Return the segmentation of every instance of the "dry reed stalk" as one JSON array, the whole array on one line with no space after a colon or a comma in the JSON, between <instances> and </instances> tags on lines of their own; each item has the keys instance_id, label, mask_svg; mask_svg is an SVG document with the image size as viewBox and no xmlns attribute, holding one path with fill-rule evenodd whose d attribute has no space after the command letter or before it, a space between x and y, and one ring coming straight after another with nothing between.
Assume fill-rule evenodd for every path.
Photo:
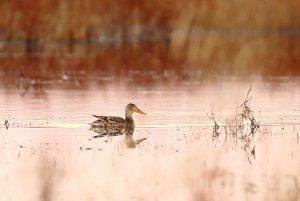
<instances>
[{"instance_id":1,"label":"dry reed stalk","mask_svg":"<svg viewBox=\"0 0 300 201\"><path fill-rule=\"evenodd\" d=\"M212 111L212 114L207 116L214 122L214 126L212 136L213 139L217 139L222 136L225 143L229 143L229 146L239 147L245 151L248 160L251 165L251 158L255 159L255 144L253 145L254 138L260 126L256 120L253 112L250 107L250 104L252 97L250 96L251 88L250 88L243 103L238 107L235 115L231 118L227 118L224 122L224 134L218 131L219 127L215 119L215 115ZM247 129L249 125L249 129Z\"/></svg>"}]
</instances>

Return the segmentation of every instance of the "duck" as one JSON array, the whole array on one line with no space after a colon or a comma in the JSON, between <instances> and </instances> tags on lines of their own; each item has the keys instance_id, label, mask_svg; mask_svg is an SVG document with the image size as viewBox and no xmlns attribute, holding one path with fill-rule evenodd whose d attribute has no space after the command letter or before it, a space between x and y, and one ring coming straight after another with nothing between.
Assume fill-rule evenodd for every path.
<instances>
[{"instance_id":1,"label":"duck","mask_svg":"<svg viewBox=\"0 0 300 201\"><path fill-rule=\"evenodd\" d=\"M131 103L128 103L125 109L125 118L113 116L102 116L94 115L92 116L98 119L96 120L90 124L92 128L96 128L105 127L107 128L112 127L117 127L130 128L134 129L134 121L132 115L134 112L137 113L145 115L147 114L145 113L138 108L135 104Z\"/></svg>"}]
</instances>

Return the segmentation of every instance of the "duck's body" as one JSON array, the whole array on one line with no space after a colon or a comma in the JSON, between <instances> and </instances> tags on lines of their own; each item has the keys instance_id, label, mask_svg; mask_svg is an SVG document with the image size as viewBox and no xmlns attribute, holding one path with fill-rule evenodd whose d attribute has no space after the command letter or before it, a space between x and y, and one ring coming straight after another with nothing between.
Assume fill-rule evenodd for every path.
<instances>
[{"instance_id":1,"label":"duck's body","mask_svg":"<svg viewBox=\"0 0 300 201\"><path fill-rule=\"evenodd\" d=\"M136 107L138 106L131 103L130 103L126 106L125 113L125 119L120 117L112 116L104 116L92 115L98 119L90 124L93 127L125 127L129 126L130 127L134 127L134 122L132 117L132 113L135 112L142 114L146 114Z\"/></svg>"},{"instance_id":2,"label":"duck's body","mask_svg":"<svg viewBox=\"0 0 300 201\"><path fill-rule=\"evenodd\" d=\"M104 116L92 115L98 119L90 124L91 126L90 130L98 134L92 138L99 138L107 136L117 136L125 134L125 138L126 146L129 148L134 148L140 143L146 139L147 138L143 138L138 140L133 140L132 135L133 137L134 128L135 126L134 121L132 117L133 112L139 113L142 114L146 114L139 109L138 109L136 105L130 103L126 106L125 113L125 118L118 117L114 116Z\"/></svg>"},{"instance_id":3,"label":"duck's body","mask_svg":"<svg viewBox=\"0 0 300 201\"><path fill-rule=\"evenodd\" d=\"M116 127L120 126L121 127L125 126L126 122L124 118L113 116L102 116L94 115L92 116L97 118L97 120L91 123L91 126L104 127Z\"/></svg>"}]
</instances>

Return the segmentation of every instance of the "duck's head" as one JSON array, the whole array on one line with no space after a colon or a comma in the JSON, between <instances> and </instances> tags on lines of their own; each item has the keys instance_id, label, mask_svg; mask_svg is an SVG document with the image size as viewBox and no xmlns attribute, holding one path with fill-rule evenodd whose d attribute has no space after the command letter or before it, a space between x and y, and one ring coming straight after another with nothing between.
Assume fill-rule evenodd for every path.
<instances>
[{"instance_id":1,"label":"duck's head","mask_svg":"<svg viewBox=\"0 0 300 201\"><path fill-rule=\"evenodd\" d=\"M132 113L135 112L137 113L146 115L146 113L145 113L138 108L135 104L130 103L126 106L125 115L127 117L132 117Z\"/></svg>"}]
</instances>

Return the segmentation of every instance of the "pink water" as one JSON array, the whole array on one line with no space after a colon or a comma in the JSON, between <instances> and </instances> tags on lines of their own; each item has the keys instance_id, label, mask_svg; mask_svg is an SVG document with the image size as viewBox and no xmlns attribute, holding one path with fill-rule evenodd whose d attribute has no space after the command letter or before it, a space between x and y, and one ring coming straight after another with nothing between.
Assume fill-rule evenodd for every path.
<instances>
[{"instance_id":1,"label":"pink water","mask_svg":"<svg viewBox=\"0 0 300 201\"><path fill-rule=\"evenodd\" d=\"M50 88L42 91L31 89L22 97L18 90L0 88L0 119L1 123L0 134L0 200L222 200L300 200L300 155L299 143L300 125L300 83L299 79L270 82L254 79L246 81L231 78L226 80L198 82L160 84L152 86L126 86L121 83L104 86L92 84L85 90ZM251 85L251 108L261 126L252 142L256 148L256 157L249 162L242 148L221 141L211 141L213 123L207 116L212 107L217 121L223 126L225 120L233 116L245 97ZM136 127L133 139L147 137L146 141L142 142L136 149L127 149L123 136L90 140L94 133L88 130L88 123L94 120L91 114L123 116L125 107L128 102L133 102L148 115L134 114ZM10 123L7 131L4 124L5 119Z\"/></svg>"}]
</instances>

